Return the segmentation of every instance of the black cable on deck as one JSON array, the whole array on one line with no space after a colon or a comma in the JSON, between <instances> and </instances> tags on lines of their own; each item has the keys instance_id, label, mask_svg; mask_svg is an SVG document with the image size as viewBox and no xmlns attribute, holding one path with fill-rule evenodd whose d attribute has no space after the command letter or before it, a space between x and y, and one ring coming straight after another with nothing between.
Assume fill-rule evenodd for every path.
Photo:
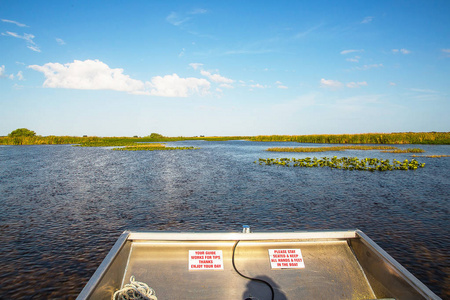
<instances>
[{"instance_id":1,"label":"black cable on deck","mask_svg":"<svg viewBox=\"0 0 450 300\"><path fill-rule=\"evenodd\" d=\"M234 269L240 276L252 281L255 281L263 283L267 285L270 289L272 294L271 299L274 300L274 292L273 288L270 283L264 280L256 278L252 278L244 275L238 271L235 265L234 259L235 257L235 250L240 240L237 240L233 247L232 258L232 264Z\"/></svg>"}]
</instances>

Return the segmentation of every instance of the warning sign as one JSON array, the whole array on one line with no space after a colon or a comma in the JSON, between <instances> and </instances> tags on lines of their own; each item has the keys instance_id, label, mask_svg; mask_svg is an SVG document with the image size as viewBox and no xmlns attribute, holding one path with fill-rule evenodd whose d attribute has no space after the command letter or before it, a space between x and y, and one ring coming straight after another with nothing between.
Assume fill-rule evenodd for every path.
<instances>
[{"instance_id":1,"label":"warning sign","mask_svg":"<svg viewBox=\"0 0 450 300\"><path fill-rule=\"evenodd\" d=\"M189 270L223 270L223 257L222 250L189 250Z\"/></svg>"},{"instance_id":2,"label":"warning sign","mask_svg":"<svg viewBox=\"0 0 450 300\"><path fill-rule=\"evenodd\" d=\"M272 269L279 268L305 268L305 266L302 255L300 249L268 249L271 266Z\"/></svg>"}]
</instances>

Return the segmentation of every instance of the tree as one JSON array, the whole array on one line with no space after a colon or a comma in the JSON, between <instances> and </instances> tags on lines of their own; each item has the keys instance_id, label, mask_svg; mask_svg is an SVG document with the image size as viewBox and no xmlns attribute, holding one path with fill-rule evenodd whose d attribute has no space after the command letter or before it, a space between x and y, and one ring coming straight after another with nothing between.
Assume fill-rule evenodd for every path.
<instances>
[{"instance_id":1,"label":"tree","mask_svg":"<svg viewBox=\"0 0 450 300\"><path fill-rule=\"evenodd\" d=\"M160 134L156 133L151 133L149 137L152 139L159 139L164 138L164 136Z\"/></svg>"},{"instance_id":2,"label":"tree","mask_svg":"<svg viewBox=\"0 0 450 300\"><path fill-rule=\"evenodd\" d=\"M20 128L11 132L8 136L11 137L31 137L36 135L36 132L30 130L26 128Z\"/></svg>"}]
</instances>

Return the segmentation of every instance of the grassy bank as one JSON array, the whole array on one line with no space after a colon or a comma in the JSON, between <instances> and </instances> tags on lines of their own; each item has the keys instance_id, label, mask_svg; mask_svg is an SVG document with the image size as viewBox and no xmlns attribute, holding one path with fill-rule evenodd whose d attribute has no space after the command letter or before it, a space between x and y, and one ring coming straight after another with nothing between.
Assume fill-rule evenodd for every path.
<instances>
[{"instance_id":1,"label":"grassy bank","mask_svg":"<svg viewBox=\"0 0 450 300\"><path fill-rule=\"evenodd\" d=\"M252 137L249 139L253 141L276 142L288 142L311 143L340 144L450 144L450 132L407 132L405 133L376 133L354 134L324 135L297 135L293 136L283 135L259 136Z\"/></svg>"},{"instance_id":2,"label":"grassy bank","mask_svg":"<svg viewBox=\"0 0 450 300\"><path fill-rule=\"evenodd\" d=\"M222 141L233 140L243 140L273 142L286 142L340 144L443 144L447 145L450 144L450 132L429 132L415 133L409 132L407 133L377 133L355 134L327 135L298 135L294 136L284 135L256 136L237 136L185 137L165 137L161 135L155 134L145 137L96 137L92 136L88 137L60 136L12 136L0 137L0 145L36 145L73 144L78 144L85 147L118 146L122 146L133 145L140 142L169 142L191 140Z\"/></svg>"}]
</instances>

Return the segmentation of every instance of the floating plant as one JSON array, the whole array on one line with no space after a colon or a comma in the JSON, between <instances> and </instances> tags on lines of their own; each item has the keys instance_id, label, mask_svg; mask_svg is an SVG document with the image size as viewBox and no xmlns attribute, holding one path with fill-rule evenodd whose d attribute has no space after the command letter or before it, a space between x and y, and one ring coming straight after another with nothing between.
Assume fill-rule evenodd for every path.
<instances>
[{"instance_id":1,"label":"floating plant","mask_svg":"<svg viewBox=\"0 0 450 300\"><path fill-rule=\"evenodd\" d=\"M409 148L405 149L403 149L387 150L381 152L392 153L421 153L425 152L425 150L418 148Z\"/></svg>"},{"instance_id":2,"label":"floating plant","mask_svg":"<svg viewBox=\"0 0 450 300\"><path fill-rule=\"evenodd\" d=\"M120 151L155 151L174 150L194 150L199 149L201 148L189 147L166 147L166 145L162 144L147 144L145 145L127 146L119 148L114 148L111 150Z\"/></svg>"},{"instance_id":3,"label":"floating plant","mask_svg":"<svg viewBox=\"0 0 450 300\"><path fill-rule=\"evenodd\" d=\"M269 158L265 159L261 158L254 163L269 165L279 165L289 167L328 167L338 169L369 171L381 171L404 170L413 170L424 167L426 163L420 163L414 159L410 161L406 159L403 161L399 161L395 159L391 163L389 159L367 158L359 159L356 157L344 157L338 158L335 156L331 158L327 157L323 157L319 159L315 157L311 158L309 157L301 159L291 158Z\"/></svg>"},{"instance_id":4,"label":"floating plant","mask_svg":"<svg viewBox=\"0 0 450 300\"><path fill-rule=\"evenodd\" d=\"M399 148L392 146L333 146L331 147L277 147L269 148L265 151L276 152L322 152L334 151L357 150L399 150Z\"/></svg>"}]
</instances>

